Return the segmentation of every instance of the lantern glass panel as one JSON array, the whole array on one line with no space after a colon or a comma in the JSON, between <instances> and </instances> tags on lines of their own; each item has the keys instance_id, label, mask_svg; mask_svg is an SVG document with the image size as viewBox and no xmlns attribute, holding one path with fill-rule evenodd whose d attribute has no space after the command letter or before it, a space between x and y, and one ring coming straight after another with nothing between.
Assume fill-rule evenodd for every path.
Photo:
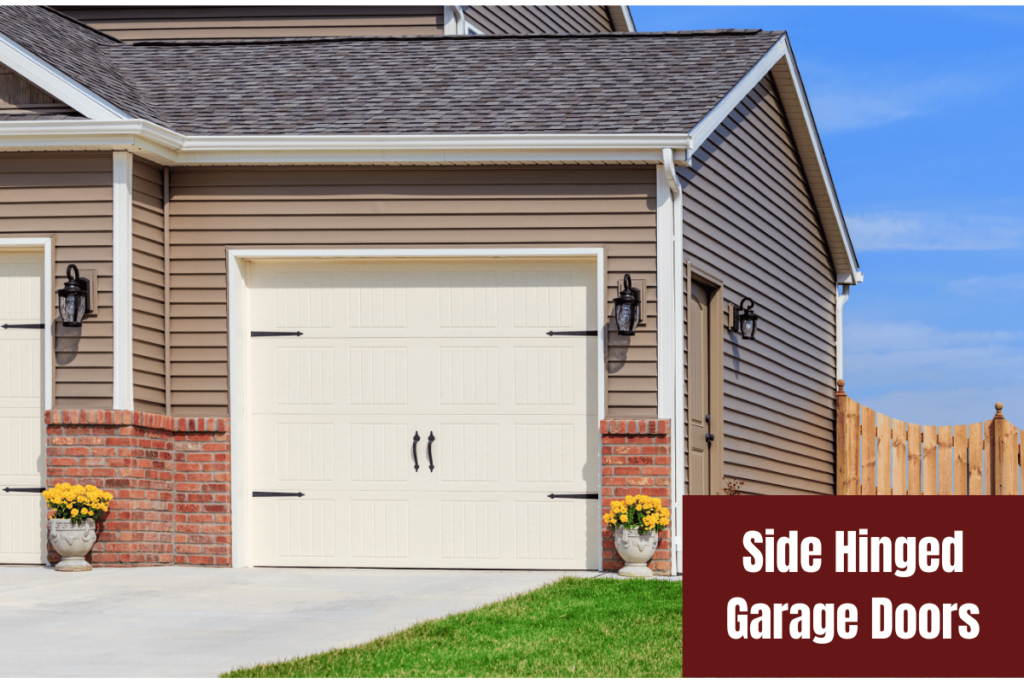
<instances>
[{"instance_id":1,"label":"lantern glass panel","mask_svg":"<svg viewBox=\"0 0 1024 683\"><path fill-rule=\"evenodd\" d=\"M742 331L742 335L744 339L751 339L754 337L756 326L755 320L750 318L742 319L741 327Z\"/></svg>"},{"instance_id":2,"label":"lantern glass panel","mask_svg":"<svg viewBox=\"0 0 1024 683\"><path fill-rule=\"evenodd\" d=\"M632 331L632 326L634 316L635 304L628 302L624 302L619 305L617 312L617 326L620 331L628 332Z\"/></svg>"},{"instance_id":3,"label":"lantern glass panel","mask_svg":"<svg viewBox=\"0 0 1024 683\"><path fill-rule=\"evenodd\" d=\"M76 293L69 293L61 298L60 316L63 324L73 324L80 321L80 318L76 319L76 315L82 306L84 308L84 298Z\"/></svg>"}]
</instances>

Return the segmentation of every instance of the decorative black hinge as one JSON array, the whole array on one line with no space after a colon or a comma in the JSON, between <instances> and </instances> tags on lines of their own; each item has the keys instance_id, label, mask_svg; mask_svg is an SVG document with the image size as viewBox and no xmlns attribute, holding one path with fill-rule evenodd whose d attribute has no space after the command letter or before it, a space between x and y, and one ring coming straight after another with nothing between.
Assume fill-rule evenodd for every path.
<instances>
[{"instance_id":1,"label":"decorative black hinge","mask_svg":"<svg viewBox=\"0 0 1024 683\"><path fill-rule=\"evenodd\" d=\"M598 330L585 330L583 331L549 331L545 334L549 336L598 336Z\"/></svg>"},{"instance_id":2,"label":"decorative black hinge","mask_svg":"<svg viewBox=\"0 0 1024 683\"><path fill-rule=\"evenodd\" d=\"M595 493L579 494L556 494L552 493L548 495L548 498L553 499L559 498L574 499L598 499L599 495Z\"/></svg>"},{"instance_id":3,"label":"decorative black hinge","mask_svg":"<svg viewBox=\"0 0 1024 683\"><path fill-rule=\"evenodd\" d=\"M289 332L263 331L251 331L251 337L271 337L292 336L299 337L304 335L301 331Z\"/></svg>"},{"instance_id":4,"label":"decorative black hinge","mask_svg":"<svg viewBox=\"0 0 1024 683\"><path fill-rule=\"evenodd\" d=\"M6 323L1 326L3 330L4 329L45 329L45 323L29 324L10 324Z\"/></svg>"},{"instance_id":5,"label":"decorative black hinge","mask_svg":"<svg viewBox=\"0 0 1024 683\"><path fill-rule=\"evenodd\" d=\"M299 492L277 492L255 491L252 494L253 497L303 497L305 493Z\"/></svg>"},{"instance_id":6,"label":"decorative black hinge","mask_svg":"<svg viewBox=\"0 0 1024 683\"><path fill-rule=\"evenodd\" d=\"M6 493L14 492L29 493L42 493L45 489L41 487L35 488L26 488L10 487L6 487L2 490Z\"/></svg>"}]
</instances>

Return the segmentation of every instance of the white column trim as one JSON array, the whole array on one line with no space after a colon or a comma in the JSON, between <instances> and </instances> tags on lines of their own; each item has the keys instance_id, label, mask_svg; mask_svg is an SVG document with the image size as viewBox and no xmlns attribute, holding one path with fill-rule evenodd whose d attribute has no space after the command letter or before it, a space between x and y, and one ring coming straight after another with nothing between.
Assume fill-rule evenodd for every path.
<instances>
[{"instance_id":1,"label":"white column trim","mask_svg":"<svg viewBox=\"0 0 1024 683\"><path fill-rule=\"evenodd\" d=\"M133 158L130 152L114 151L113 156L113 248L112 261L113 289L113 410L134 410L133 389L132 295L132 190Z\"/></svg>"},{"instance_id":2,"label":"white column trim","mask_svg":"<svg viewBox=\"0 0 1024 683\"><path fill-rule=\"evenodd\" d=\"M657 298L657 390L658 418L671 419L674 415L674 388L675 358L673 342L675 299L673 270L674 254L674 204L663 164L655 168L657 177L656 214L656 276Z\"/></svg>"}]
</instances>

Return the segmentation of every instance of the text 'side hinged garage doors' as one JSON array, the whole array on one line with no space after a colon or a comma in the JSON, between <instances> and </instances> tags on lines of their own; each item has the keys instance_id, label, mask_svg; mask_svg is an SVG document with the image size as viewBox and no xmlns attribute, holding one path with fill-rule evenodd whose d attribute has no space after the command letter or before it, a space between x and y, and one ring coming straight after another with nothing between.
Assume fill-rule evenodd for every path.
<instances>
[{"instance_id":1,"label":"text 'side hinged garage doors'","mask_svg":"<svg viewBox=\"0 0 1024 683\"><path fill-rule=\"evenodd\" d=\"M256 565L307 566L597 569L600 562L598 403L596 276L595 259L557 260L317 260L311 261L251 261L245 267L248 292L247 374L253 558Z\"/></svg>"}]
</instances>

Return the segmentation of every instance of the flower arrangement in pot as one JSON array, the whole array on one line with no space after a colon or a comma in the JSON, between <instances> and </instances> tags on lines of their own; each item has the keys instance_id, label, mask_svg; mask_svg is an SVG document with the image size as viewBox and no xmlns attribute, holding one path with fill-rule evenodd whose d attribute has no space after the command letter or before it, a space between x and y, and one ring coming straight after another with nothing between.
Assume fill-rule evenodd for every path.
<instances>
[{"instance_id":1,"label":"flower arrangement in pot","mask_svg":"<svg viewBox=\"0 0 1024 683\"><path fill-rule=\"evenodd\" d=\"M654 575L647 564L653 556L658 545L658 533L669 526L670 516L668 508L663 507L660 499L643 495L638 496L627 496L621 501L610 501L611 511L603 516L605 524L613 530L615 547L625 564L618 572L622 576L643 577Z\"/></svg>"},{"instance_id":2,"label":"flower arrangement in pot","mask_svg":"<svg viewBox=\"0 0 1024 683\"><path fill-rule=\"evenodd\" d=\"M103 491L92 485L74 485L65 482L56 484L53 488L45 490L42 494L50 510L49 529L49 539L53 547L64 558L55 567L55 571L88 571L92 568L85 558L96 541L95 522L109 510L109 502L114 498L113 494Z\"/></svg>"}]
</instances>

